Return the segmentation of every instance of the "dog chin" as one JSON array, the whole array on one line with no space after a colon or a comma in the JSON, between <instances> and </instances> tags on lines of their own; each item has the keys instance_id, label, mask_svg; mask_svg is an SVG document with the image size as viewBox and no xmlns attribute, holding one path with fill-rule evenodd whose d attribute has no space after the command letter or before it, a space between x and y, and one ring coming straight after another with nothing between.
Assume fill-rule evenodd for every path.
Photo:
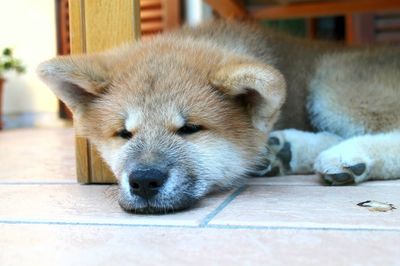
<instances>
[{"instance_id":1,"label":"dog chin","mask_svg":"<svg viewBox=\"0 0 400 266\"><path fill-rule=\"evenodd\" d=\"M123 197L125 196L121 195L119 201L121 208L127 212L137 214L166 214L185 210L192 207L197 203L199 199L189 195L184 195L180 196L174 195L174 197L169 199L159 199L156 197L153 199L148 199L148 200L135 196Z\"/></svg>"}]
</instances>

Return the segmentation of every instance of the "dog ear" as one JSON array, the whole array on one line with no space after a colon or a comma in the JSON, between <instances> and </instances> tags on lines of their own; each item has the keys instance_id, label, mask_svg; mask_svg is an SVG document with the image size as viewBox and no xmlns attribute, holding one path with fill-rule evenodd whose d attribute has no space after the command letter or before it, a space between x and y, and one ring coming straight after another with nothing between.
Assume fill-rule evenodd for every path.
<instances>
[{"instance_id":1,"label":"dog ear","mask_svg":"<svg viewBox=\"0 0 400 266\"><path fill-rule=\"evenodd\" d=\"M281 108L285 100L286 94L286 84L283 75L276 69L268 65L257 63L235 63L226 65L217 70L210 78L211 84L227 95L231 96L245 106L251 116L254 127L264 132L268 132L272 127L278 118Z\"/></svg>"},{"instance_id":2,"label":"dog ear","mask_svg":"<svg viewBox=\"0 0 400 266\"><path fill-rule=\"evenodd\" d=\"M39 75L49 86L60 100L61 99L75 114L79 113L91 102L102 93L104 92L110 80L106 64L99 55L63 56L55 58L40 64L37 70Z\"/></svg>"}]
</instances>

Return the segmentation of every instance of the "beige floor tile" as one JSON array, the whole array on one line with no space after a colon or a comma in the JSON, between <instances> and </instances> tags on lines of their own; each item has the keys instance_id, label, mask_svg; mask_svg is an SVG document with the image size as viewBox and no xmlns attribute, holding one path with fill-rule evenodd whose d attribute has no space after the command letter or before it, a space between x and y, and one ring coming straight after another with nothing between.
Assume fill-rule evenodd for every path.
<instances>
[{"instance_id":1,"label":"beige floor tile","mask_svg":"<svg viewBox=\"0 0 400 266\"><path fill-rule=\"evenodd\" d=\"M398 180L379 180L364 182L360 184L357 185L359 186L378 186L389 187L393 187L395 186L400 187L400 179L396 179Z\"/></svg>"},{"instance_id":2,"label":"beige floor tile","mask_svg":"<svg viewBox=\"0 0 400 266\"><path fill-rule=\"evenodd\" d=\"M263 265L322 265L326 266L355 265L399 265L400 257L399 247L400 243L400 232L364 232L296 230L222 230L198 228L153 228L105 226L31 225L20 225L2 224L0 228L0 264L4 266L13 265L21 266L26 265L132 265Z\"/></svg>"},{"instance_id":3,"label":"beige floor tile","mask_svg":"<svg viewBox=\"0 0 400 266\"><path fill-rule=\"evenodd\" d=\"M200 202L195 208L185 211L167 215L139 215L129 214L122 211L117 202L117 193L116 186L67 184L65 185L0 185L0 221L33 222L70 223L127 224L164 225L175 225L196 226L200 224L205 217L224 201L229 194L219 194L208 197Z\"/></svg>"},{"instance_id":4,"label":"beige floor tile","mask_svg":"<svg viewBox=\"0 0 400 266\"><path fill-rule=\"evenodd\" d=\"M400 229L400 191L398 186L391 187L357 186L338 187L316 186L250 186L237 197L210 222L211 225L268 226L278 227L347 228ZM357 206L357 203L372 200L394 204L398 209L386 212L372 212L365 208Z\"/></svg>"},{"instance_id":5,"label":"beige floor tile","mask_svg":"<svg viewBox=\"0 0 400 266\"><path fill-rule=\"evenodd\" d=\"M302 186L306 185L308 186L312 185L319 186L326 186L320 179L317 175L291 175L289 176L266 177L260 178L250 178L247 183L251 185L293 185ZM382 180L370 181L359 184L356 186L400 186L400 179L396 180Z\"/></svg>"},{"instance_id":6,"label":"beige floor tile","mask_svg":"<svg viewBox=\"0 0 400 266\"><path fill-rule=\"evenodd\" d=\"M4 131L0 131L0 182L72 182L76 182L74 145L74 131L70 128L64 128L60 129L28 129Z\"/></svg>"},{"instance_id":7,"label":"beige floor tile","mask_svg":"<svg viewBox=\"0 0 400 266\"><path fill-rule=\"evenodd\" d=\"M317 186L324 185L316 175L291 175L289 176L265 177L257 178L250 178L247 183L253 185L315 185Z\"/></svg>"}]
</instances>

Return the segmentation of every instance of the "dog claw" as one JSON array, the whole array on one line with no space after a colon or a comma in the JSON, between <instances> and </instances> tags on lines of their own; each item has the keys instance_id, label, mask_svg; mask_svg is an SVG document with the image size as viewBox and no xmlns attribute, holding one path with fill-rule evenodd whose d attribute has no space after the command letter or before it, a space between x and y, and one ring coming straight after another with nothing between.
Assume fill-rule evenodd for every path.
<instances>
[{"instance_id":1,"label":"dog claw","mask_svg":"<svg viewBox=\"0 0 400 266\"><path fill-rule=\"evenodd\" d=\"M352 175L348 173L340 173L336 174L330 174L326 176L325 180L326 180L333 185L342 185L352 183L354 182L354 179Z\"/></svg>"},{"instance_id":2,"label":"dog claw","mask_svg":"<svg viewBox=\"0 0 400 266\"><path fill-rule=\"evenodd\" d=\"M278 176L280 173L280 168L277 166L273 167L266 175L266 177L271 177Z\"/></svg>"},{"instance_id":3,"label":"dog claw","mask_svg":"<svg viewBox=\"0 0 400 266\"><path fill-rule=\"evenodd\" d=\"M270 172L271 162L269 159L264 159L260 164L255 166L253 171L249 172L248 175L252 177L263 177L265 176Z\"/></svg>"}]
</instances>

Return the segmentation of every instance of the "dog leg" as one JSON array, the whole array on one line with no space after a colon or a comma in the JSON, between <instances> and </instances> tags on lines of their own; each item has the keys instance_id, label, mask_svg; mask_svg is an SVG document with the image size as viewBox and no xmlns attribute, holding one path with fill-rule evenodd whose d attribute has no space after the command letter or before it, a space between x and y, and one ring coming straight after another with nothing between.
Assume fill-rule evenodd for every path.
<instances>
[{"instance_id":1,"label":"dog leg","mask_svg":"<svg viewBox=\"0 0 400 266\"><path fill-rule=\"evenodd\" d=\"M311 133L313 132L306 132L294 129L288 129L284 130L271 132L268 142L268 146L272 152L272 158L268 158L271 162L270 173L269 175L303 174L313 173L313 169L314 161L321 152L341 142L343 139L338 136L327 132Z\"/></svg>"},{"instance_id":2,"label":"dog leg","mask_svg":"<svg viewBox=\"0 0 400 266\"><path fill-rule=\"evenodd\" d=\"M341 185L353 183L359 183L367 180L376 179L393 179L400 178L400 131L395 132L372 135L367 135L351 138L321 153L316 160L314 166L315 171L327 182L333 185Z\"/></svg>"}]
</instances>

